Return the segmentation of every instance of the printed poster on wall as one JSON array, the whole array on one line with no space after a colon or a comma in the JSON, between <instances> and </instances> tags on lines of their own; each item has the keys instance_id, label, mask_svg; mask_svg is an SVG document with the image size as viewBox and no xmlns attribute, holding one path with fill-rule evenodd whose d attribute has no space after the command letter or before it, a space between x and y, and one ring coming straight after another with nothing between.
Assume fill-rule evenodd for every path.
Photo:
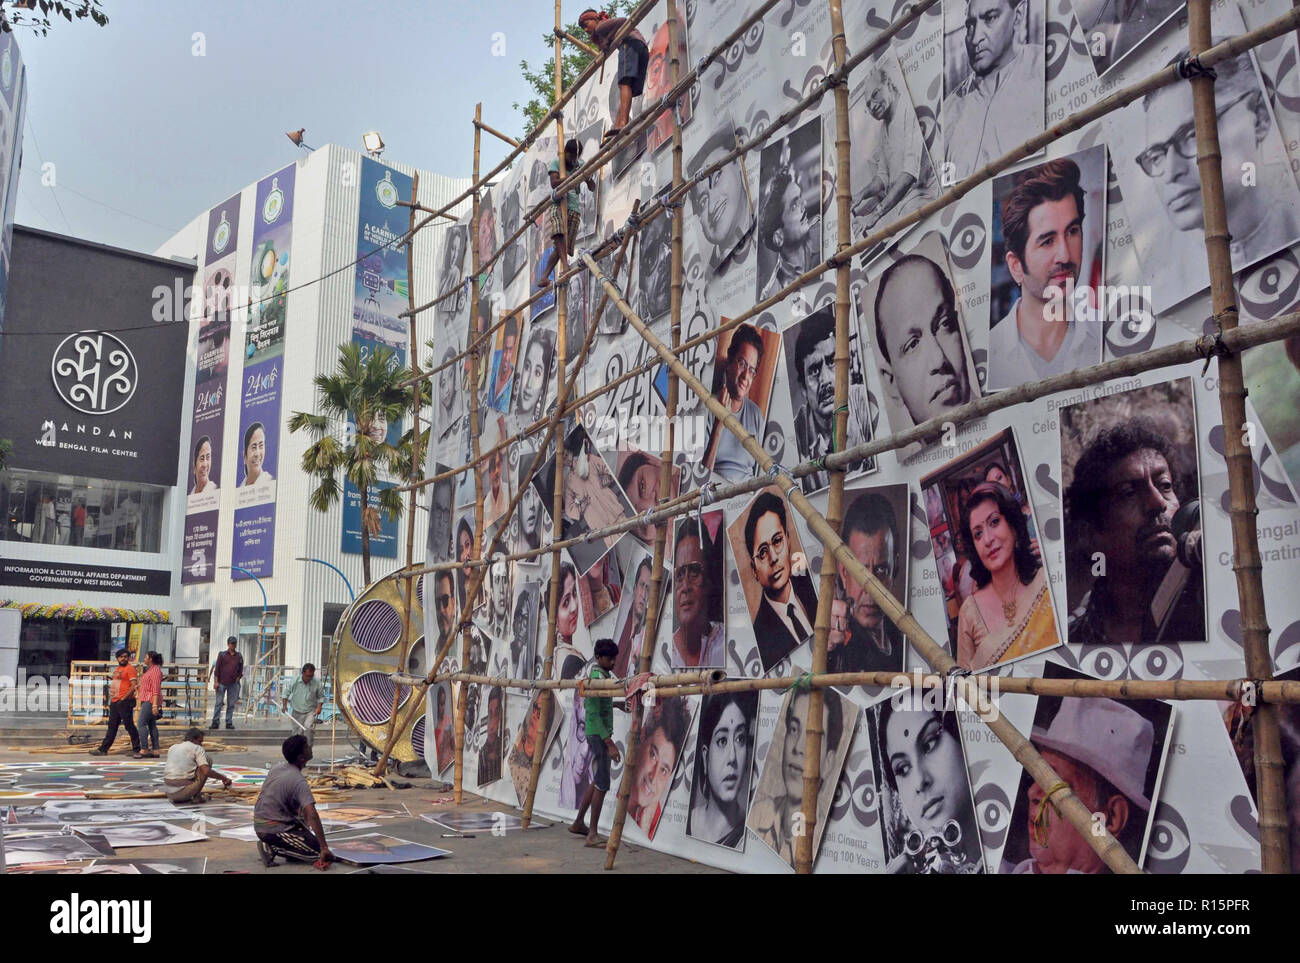
<instances>
[{"instance_id":1,"label":"printed poster on wall","mask_svg":"<svg viewBox=\"0 0 1300 963\"><path fill-rule=\"evenodd\" d=\"M398 205L398 200L409 199L413 191L413 178L367 157L361 159L361 167L356 270L354 288L352 343L363 346L363 357L380 347L393 351L392 365L403 367L409 334L408 322L399 315L409 307L409 281L406 250L398 242L409 226L409 210ZM345 478L341 548L342 552L361 555L361 496L358 489ZM371 556L397 558L398 522L380 514L380 531L370 537ZM387 442L395 446L402 436L402 423L387 425ZM378 490L372 490L367 499L372 507L378 508ZM349 422L349 433L356 429Z\"/></svg>"},{"instance_id":2,"label":"printed poster on wall","mask_svg":"<svg viewBox=\"0 0 1300 963\"><path fill-rule=\"evenodd\" d=\"M241 197L238 193L209 212L201 310L187 488L187 500L181 584L211 583L215 577L217 532L219 525L219 481L221 475L225 418L225 399L230 347L232 298Z\"/></svg>"},{"instance_id":3,"label":"printed poster on wall","mask_svg":"<svg viewBox=\"0 0 1300 963\"><path fill-rule=\"evenodd\" d=\"M238 443L240 447L236 474L237 492L231 564L260 577L272 576L275 528L276 473L278 469L284 352L284 337L289 280L295 165L291 165L257 183L254 219L250 301L245 342ZM234 579L246 578L243 572L231 571Z\"/></svg>"}]
</instances>

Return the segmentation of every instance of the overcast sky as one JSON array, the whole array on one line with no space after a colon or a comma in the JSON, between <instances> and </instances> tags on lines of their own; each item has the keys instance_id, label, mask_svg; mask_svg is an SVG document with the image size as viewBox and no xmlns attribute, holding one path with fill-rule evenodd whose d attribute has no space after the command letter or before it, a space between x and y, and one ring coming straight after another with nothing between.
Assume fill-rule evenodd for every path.
<instances>
[{"instance_id":1,"label":"overcast sky","mask_svg":"<svg viewBox=\"0 0 1300 963\"><path fill-rule=\"evenodd\" d=\"M353 0L105 0L108 26L58 20L45 39L21 28L17 34L27 70L28 88L22 171L16 213L18 223L148 252L202 211L293 159L297 152L284 133L305 126L305 141L314 148L330 142L361 149L361 133L377 128L386 142L385 157L451 176L468 176L472 169L473 105L481 99L485 123L516 136L524 123L511 105L530 96L518 65L523 58L536 65L547 57L540 38L553 25L553 5L535 0ZM485 133L483 163L486 170L503 157L507 146ZM57 187L41 184L41 163L53 163ZM492 56L494 34L504 34L505 56ZM205 56L194 56L194 33L203 33ZM586 3L569 1L565 18L572 19Z\"/></svg>"}]
</instances>

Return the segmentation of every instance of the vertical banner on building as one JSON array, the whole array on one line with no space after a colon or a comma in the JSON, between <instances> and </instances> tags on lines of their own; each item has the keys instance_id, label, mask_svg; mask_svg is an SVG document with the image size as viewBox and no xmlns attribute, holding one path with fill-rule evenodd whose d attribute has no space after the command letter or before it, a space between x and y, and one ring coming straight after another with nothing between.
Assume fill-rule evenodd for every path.
<instances>
[{"instance_id":1,"label":"vertical banner on building","mask_svg":"<svg viewBox=\"0 0 1300 963\"><path fill-rule=\"evenodd\" d=\"M398 242L409 226L409 212L396 202L412 197L412 178L369 158L362 158L356 272L354 286L352 343L362 345L364 358L381 346L393 352L393 365L404 366L409 333L408 322L399 315L409 307L408 290L409 282L406 251ZM341 551L353 554L361 553L361 495L351 481L345 481ZM370 537L371 556L397 558L398 549L398 522L380 515L380 530ZM400 423L387 426L387 441L397 445L404 427ZM379 490L370 490L367 500L371 507L378 508Z\"/></svg>"},{"instance_id":2,"label":"vertical banner on building","mask_svg":"<svg viewBox=\"0 0 1300 963\"><path fill-rule=\"evenodd\" d=\"M220 494L217 486L221 475L225 418L225 399L231 335L231 313L241 197L238 193L209 212L202 299L188 473L187 501L181 584L212 582L215 577Z\"/></svg>"},{"instance_id":3,"label":"vertical banner on building","mask_svg":"<svg viewBox=\"0 0 1300 963\"><path fill-rule=\"evenodd\" d=\"M261 578L273 575L276 488L280 435L287 290L289 286L295 166L291 165L257 183L254 219L249 305L244 350L244 366L240 386L241 394L236 504L231 564ZM241 571L231 571L234 579L248 577Z\"/></svg>"}]
</instances>

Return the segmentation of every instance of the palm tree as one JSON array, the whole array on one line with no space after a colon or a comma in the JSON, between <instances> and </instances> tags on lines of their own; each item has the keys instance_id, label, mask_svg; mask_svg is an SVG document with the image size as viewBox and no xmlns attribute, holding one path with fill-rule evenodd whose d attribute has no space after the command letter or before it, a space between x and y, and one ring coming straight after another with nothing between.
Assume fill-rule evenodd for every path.
<instances>
[{"instance_id":1,"label":"palm tree","mask_svg":"<svg viewBox=\"0 0 1300 963\"><path fill-rule=\"evenodd\" d=\"M382 347L366 352L360 344L340 344L336 372L315 377L319 414L295 412L289 420L289 431L307 430L313 439L302 457L302 469L319 482L308 500L317 511L326 512L338 501L341 489L340 474L360 492L363 575L365 584L371 584L370 538L379 531L381 510L392 522L402 514L403 504L399 493L391 487L379 486L381 472L405 479L410 474L413 460L411 431L407 431L397 445L387 443L387 425L402 420L412 408L414 390L401 384L411 373L397 365L394 351ZM379 508L370 506L370 491L377 489ZM356 431L348 431L349 419Z\"/></svg>"}]
</instances>

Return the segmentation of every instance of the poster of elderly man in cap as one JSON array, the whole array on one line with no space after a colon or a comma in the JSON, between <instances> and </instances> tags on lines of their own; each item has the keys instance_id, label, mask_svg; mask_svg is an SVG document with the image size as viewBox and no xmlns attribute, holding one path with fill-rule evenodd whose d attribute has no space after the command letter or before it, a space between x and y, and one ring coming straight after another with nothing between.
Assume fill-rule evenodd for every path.
<instances>
[{"instance_id":1,"label":"poster of elderly man in cap","mask_svg":"<svg viewBox=\"0 0 1300 963\"><path fill-rule=\"evenodd\" d=\"M936 197L937 181L923 130L907 86L897 54L891 46L875 58L852 93L850 111L852 154L851 179L852 190L853 240L861 240L877 228L906 215ZM859 258L863 266L884 250L888 241L869 247Z\"/></svg>"},{"instance_id":2,"label":"poster of elderly man in cap","mask_svg":"<svg viewBox=\"0 0 1300 963\"><path fill-rule=\"evenodd\" d=\"M1030 741L1091 812L1102 815L1106 830L1116 838L1140 868L1145 857L1174 721L1174 706L1157 700L1124 700L1043 696L1039 698L1030 735ZM1041 787L1025 771L1014 804L1000 870L1004 874L1098 874L1110 872L1092 847L1060 814ZM1086 675L1049 662L1043 671L1046 678L1087 679Z\"/></svg>"}]
</instances>

